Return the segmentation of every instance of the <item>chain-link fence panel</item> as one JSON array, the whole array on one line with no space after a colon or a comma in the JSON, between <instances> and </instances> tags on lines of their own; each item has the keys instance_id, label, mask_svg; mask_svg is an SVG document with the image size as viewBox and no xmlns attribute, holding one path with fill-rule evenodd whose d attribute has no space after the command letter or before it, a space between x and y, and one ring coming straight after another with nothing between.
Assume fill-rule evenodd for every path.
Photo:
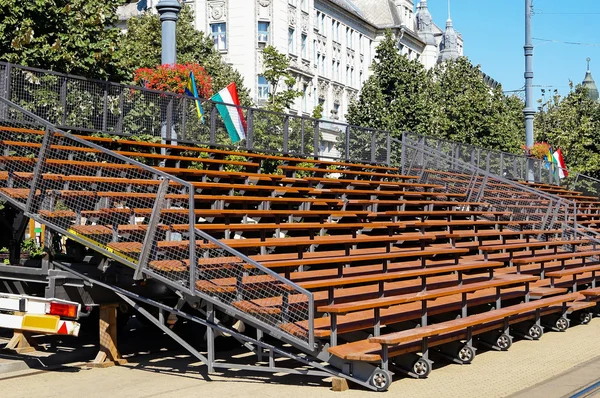
<instances>
[{"instance_id":1,"label":"chain-link fence panel","mask_svg":"<svg viewBox=\"0 0 600 398\"><path fill-rule=\"evenodd\" d=\"M273 329L312 351L314 338L313 334L314 304L312 295L285 278L224 245L196 228L195 193L192 184L60 130L1 97L0 101L8 110L8 118L0 120L0 143L3 155L0 159L0 195L24 211L26 215L47 226L47 231L67 237L133 268L139 278L144 273L165 282L174 289L186 291L193 295L199 293L268 331ZM229 278L237 278L235 283L227 285ZM297 327L302 322L307 328Z\"/></svg>"}]
</instances>

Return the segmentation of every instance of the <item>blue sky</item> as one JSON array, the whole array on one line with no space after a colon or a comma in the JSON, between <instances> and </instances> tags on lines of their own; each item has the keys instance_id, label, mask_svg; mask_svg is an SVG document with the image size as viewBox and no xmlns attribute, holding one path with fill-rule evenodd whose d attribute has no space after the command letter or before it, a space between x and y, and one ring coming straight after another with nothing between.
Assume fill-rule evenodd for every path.
<instances>
[{"instance_id":1,"label":"blue sky","mask_svg":"<svg viewBox=\"0 0 600 398\"><path fill-rule=\"evenodd\" d=\"M541 89L551 90L558 89L561 94L568 93L569 78L579 84L585 76L587 56L592 58L591 71L595 79L600 79L600 32L596 21L600 18L600 0L533 0L535 14L533 18L533 37L548 40L593 44L597 46L572 45L534 40L534 85L545 86L534 88L536 98L541 97ZM524 57L523 53L524 39L525 0L452 0L451 10L454 27L463 35L465 54L475 64L480 64L484 72L503 84L503 90L514 90L522 88L524 84ZM447 15L447 0L427 0L435 23L444 28Z\"/></svg>"}]
</instances>

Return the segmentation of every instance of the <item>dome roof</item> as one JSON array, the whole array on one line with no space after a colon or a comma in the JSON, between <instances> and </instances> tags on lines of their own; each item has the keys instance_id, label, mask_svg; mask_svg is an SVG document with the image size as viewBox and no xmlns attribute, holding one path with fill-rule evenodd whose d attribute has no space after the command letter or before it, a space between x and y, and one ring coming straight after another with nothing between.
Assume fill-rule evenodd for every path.
<instances>
[{"instance_id":1,"label":"dome roof","mask_svg":"<svg viewBox=\"0 0 600 398\"><path fill-rule=\"evenodd\" d=\"M598 89L594 80L591 74L591 72L589 66L590 62L590 58L587 59L588 64L588 68L586 74L586 75L582 83L583 87L587 88L588 92L588 97L597 102L600 97Z\"/></svg>"}]
</instances>

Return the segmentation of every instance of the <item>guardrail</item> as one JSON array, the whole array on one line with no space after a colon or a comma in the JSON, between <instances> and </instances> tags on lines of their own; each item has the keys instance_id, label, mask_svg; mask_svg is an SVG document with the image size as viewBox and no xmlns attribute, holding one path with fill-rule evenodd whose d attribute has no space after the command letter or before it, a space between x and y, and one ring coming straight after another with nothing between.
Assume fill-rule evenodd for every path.
<instances>
[{"instance_id":1,"label":"guardrail","mask_svg":"<svg viewBox=\"0 0 600 398\"><path fill-rule=\"evenodd\" d=\"M502 177L452 156L452 146L441 140L412 133L407 133L403 135L402 150L402 173L410 175L419 175L422 183L432 183L443 184L447 192L466 194L465 202L482 203L482 206L491 210L509 213L509 219L513 221L526 221L531 223L526 228L541 230L561 229L565 224L577 229L577 210L576 203L562 198L533 189L514 181Z\"/></svg>"},{"instance_id":2,"label":"guardrail","mask_svg":"<svg viewBox=\"0 0 600 398\"><path fill-rule=\"evenodd\" d=\"M25 215L55 231L134 269L138 278L145 275L158 279L186 294L198 296L224 309L256 327L310 351L314 350L314 301L313 294L196 228L194 210L194 189L192 184L72 135L5 99L0 96L0 105L4 113L0 120L0 146L3 155L0 159L0 196L24 211ZM281 325L308 320L308 329L299 334ZM123 225L128 231L120 230Z\"/></svg>"},{"instance_id":3,"label":"guardrail","mask_svg":"<svg viewBox=\"0 0 600 398\"><path fill-rule=\"evenodd\" d=\"M242 112L246 120L246 139L240 144L231 144L222 118L214 101L123 84L114 83L12 64L0 63L0 95L64 130L122 135L142 135L172 142L184 142L209 146L336 160L351 161L379 164L390 164L391 150L390 144L391 134L385 131L355 126L328 120L321 120L303 116L272 112L262 109L219 104ZM198 118L195 103L196 98L201 101L204 112L204 123Z\"/></svg>"}]
</instances>

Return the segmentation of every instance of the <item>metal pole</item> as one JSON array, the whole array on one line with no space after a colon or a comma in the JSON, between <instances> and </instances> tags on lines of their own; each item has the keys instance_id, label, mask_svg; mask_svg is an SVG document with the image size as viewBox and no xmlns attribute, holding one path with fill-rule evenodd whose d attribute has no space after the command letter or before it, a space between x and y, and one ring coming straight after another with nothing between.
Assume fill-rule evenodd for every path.
<instances>
[{"instance_id":1,"label":"metal pole","mask_svg":"<svg viewBox=\"0 0 600 398\"><path fill-rule=\"evenodd\" d=\"M524 111L526 131L526 143L527 147L532 147L534 142L534 116L536 112L534 107L533 88L533 52L534 48L532 42L532 15L533 11L532 0L525 0L525 44L524 48L525 60L525 86L526 102ZM534 173L531 161L528 161L528 180L533 183L534 180Z\"/></svg>"},{"instance_id":2,"label":"metal pole","mask_svg":"<svg viewBox=\"0 0 600 398\"><path fill-rule=\"evenodd\" d=\"M160 15L160 19L162 26L162 50L161 63L171 65L176 63L176 25L181 6L177 0L160 0L156 6L157 11Z\"/></svg>"}]
</instances>

